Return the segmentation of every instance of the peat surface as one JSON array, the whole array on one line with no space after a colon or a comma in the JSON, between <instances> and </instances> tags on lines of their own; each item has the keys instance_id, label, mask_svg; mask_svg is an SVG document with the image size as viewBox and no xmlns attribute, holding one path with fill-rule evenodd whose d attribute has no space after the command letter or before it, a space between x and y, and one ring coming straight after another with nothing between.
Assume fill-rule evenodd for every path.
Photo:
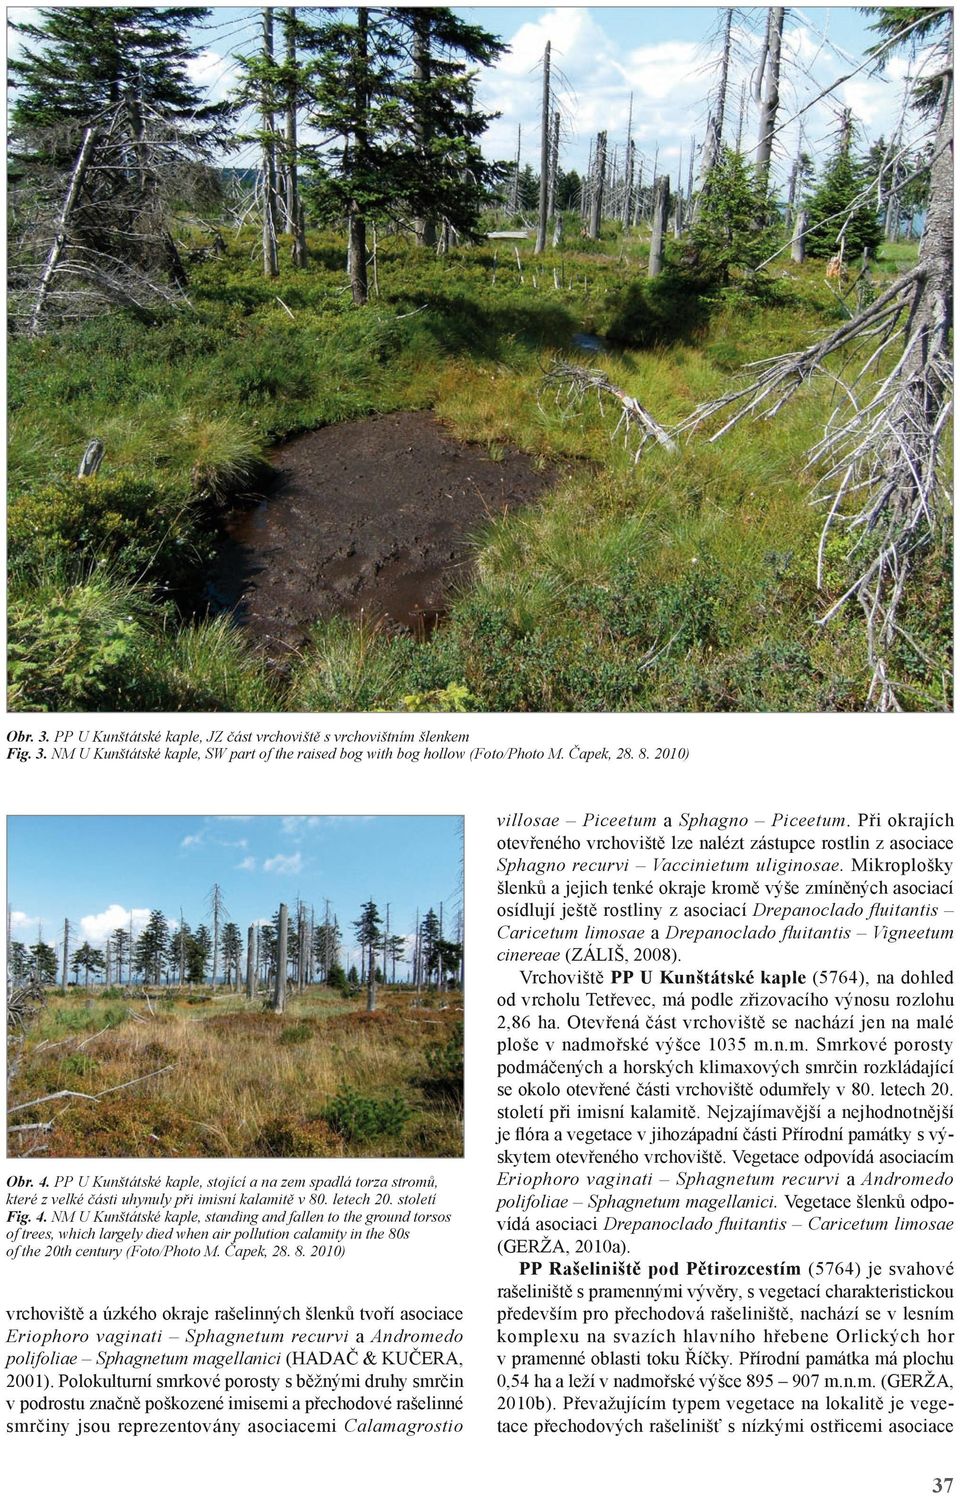
<instances>
[{"instance_id":1,"label":"peat surface","mask_svg":"<svg viewBox=\"0 0 960 1496\"><path fill-rule=\"evenodd\" d=\"M222 520L223 536L206 591L212 612L232 612L269 654L278 657L301 644L314 620L338 615L375 620L424 636L443 614L453 588L469 576L474 540L486 521L536 498L557 479L557 468L538 469L528 455L506 446L495 460L483 444L459 442L430 412L403 412L332 425L295 437L267 454L276 474L265 498L230 511Z\"/></svg>"}]
</instances>

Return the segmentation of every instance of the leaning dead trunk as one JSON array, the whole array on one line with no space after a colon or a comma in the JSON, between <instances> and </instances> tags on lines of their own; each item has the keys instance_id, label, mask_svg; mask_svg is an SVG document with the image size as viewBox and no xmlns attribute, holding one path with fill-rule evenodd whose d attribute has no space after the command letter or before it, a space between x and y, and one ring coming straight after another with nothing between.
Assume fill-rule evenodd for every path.
<instances>
[{"instance_id":1,"label":"leaning dead trunk","mask_svg":"<svg viewBox=\"0 0 960 1496\"><path fill-rule=\"evenodd\" d=\"M45 306L51 285L67 244L70 224L88 169L97 133L93 126L86 130L74 168L69 186L61 211L54 240L50 248L40 281L29 327L30 336L35 336L39 333Z\"/></svg>"}]
</instances>

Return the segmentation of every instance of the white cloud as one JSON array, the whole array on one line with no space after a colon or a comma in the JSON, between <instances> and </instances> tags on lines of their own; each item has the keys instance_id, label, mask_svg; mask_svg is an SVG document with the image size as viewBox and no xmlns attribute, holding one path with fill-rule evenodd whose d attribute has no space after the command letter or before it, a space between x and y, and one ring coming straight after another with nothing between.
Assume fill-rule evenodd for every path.
<instances>
[{"instance_id":1,"label":"white cloud","mask_svg":"<svg viewBox=\"0 0 960 1496\"><path fill-rule=\"evenodd\" d=\"M227 57L211 49L206 49L188 63L187 70L192 84L207 91L210 102L222 102L236 89L241 77L241 69L233 57Z\"/></svg>"},{"instance_id":2,"label":"white cloud","mask_svg":"<svg viewBox=\"0 0 960 1496\"><path fill-rule=\"evenodd\" d=\"M275 873L283 875L294 875L300 873L303 868L303 859L300 851L290 855L278 854L271 858L264 860L263 871L270 873Z\"/></svg>"},{"instance_id":3,"label":"white cloud","mask_svg":"<svg viewBox=\"0 0 960 1496\"><path fill-rule=\"evenodd\" d=\"M281 830L283 834L294 839L302 839L309 831L318 829L322 825L324 818L320 816L290 815L281 818Z\"/></svg>"},{"instance_id":4,"label":"white cloud","mask_svg":"<svg viewBox=\"0 0 960 1496\"><path fill-rule=\"evenodd\" d=\"M181 839L180 850L189 850L204 847L217 847L229 849L245 849L248 845L248 839L244 837L233 839L227 839L215 835L204 828L198 832L188 834Z\"/></svg>"},{"instance_id":5,"label":"white cloud","mask_svg":"<svg viewBox=\"0 0 960 1496\"><path fill-rule=\"evenodd\" d=\"M251 854L241 860L238 864L235 865L235 870L250 872L256 871L256 859Z\"/></svg>"},{"instance_id":6,"label":"white cloud","mask_svg":"<svg viewBox=\"0 0 960 1496\"><path fill-rule=\"evenodd\" d=\"M149 921L151 913L150 908L136 909L128 909L115 902L99 913L86 915L79 920L79 928L84 939L93 942L103 941L118 928L129 930L132 919L134 937L138 935Z\"/></svg>"},{"instance_id":7,"label":"white cloud","mask_svg":"<svg viewBox=\"0 0 960 1496\"><path fill-rule=\"evenodd\" d=\"M12 932L35 932L38 924L42 922L35 916L31 916L22 911L12 911L10 915L10 927Z\"/></svg>"},{"instance_id":8,"label":"white cloud","mask_svg":"<svg viewBox=\"0 0 960 1496\"><path fill-rule=\"evenodd\" d=\"M671 38L645 28L642 8L632 11L630 42L625 46L608 34L610 10L572 7L552 9L507 37L512 50L481 75L478 100L485 111L500 111L483 141L488 158L513 159L521 126L521 161L539 167L541 61L546 41L551 40L555 96L564 118L561 166L584 172L591 141L599 129L608 131L608 151L624 152L631 92L633 96L632 129L648 179L656 150L660 169L675 174L681 151L685 183L691 135L702 143L710 96L715 92L719 71L719 37L710 35L711 17L705 10L702 41ZM786 24L779 124L784 134L775 142L775 171L784 180L803 125L804 147L822 161L829 153L842 103L854 108L861 147L884 132L889 139L899 111L903 60L892 59L884 76L864 71L794 119L813 96L859 66L861 57L849 58L819 27L830 22L826 12L813 12L822 22L795 15ZM742 86L758 60L760 12L755 23L737 26L727 106L726 137L731 144L736 136ZM752 152L757 132L757 112L748 90L743 132L744 150Z\"/></svg>"}]
</instances>

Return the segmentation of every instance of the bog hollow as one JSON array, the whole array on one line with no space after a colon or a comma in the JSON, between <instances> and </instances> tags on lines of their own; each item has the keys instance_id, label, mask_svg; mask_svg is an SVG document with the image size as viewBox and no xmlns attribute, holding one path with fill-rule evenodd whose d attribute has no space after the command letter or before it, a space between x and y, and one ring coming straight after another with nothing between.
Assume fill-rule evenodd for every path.
<instances>
[{"instance_id":1,"label":"bog hollow","mask_svg":"<svg viewBox=\"0 0 960 1496\"><path fill-rule=\"evenodd\" d=\"M403 412L323 427L288 440L267 455L275 474L260 497L233 506L221 519L222 537L208 582L207 597L211 612L231 612L270 656L279 657L300 645L315 620L339 616L370 619L424 636L448 607L452 591L469 576L475 540L486 522L539 496L556 478L556 468L539 470L529 456L515 449L498 447L494 458L483 444L460 442L429 412Z\"/></svg>"}]
</instances>

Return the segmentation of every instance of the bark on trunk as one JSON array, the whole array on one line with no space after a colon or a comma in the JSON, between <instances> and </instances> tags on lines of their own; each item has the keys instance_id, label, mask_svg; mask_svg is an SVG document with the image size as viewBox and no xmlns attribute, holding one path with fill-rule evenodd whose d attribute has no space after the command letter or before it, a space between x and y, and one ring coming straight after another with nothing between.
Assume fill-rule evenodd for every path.
<instances>
[{"instance_id":1,"label":"bark on trunk","mask_svg":"<svg viewBox=\"0 0 960 1496\"><path fill-rule=\"evenodd\" d=\"M547 228L549 209L550 185L550 72L551 45L547 40L544 51L543 68L541 122L541 153L537 235L535 247L535 254L542 254L546 247Z\"/></svg>"},{"instance_id":2,"label":"bark on trunk","mask_svg":"<svg viewBox=\"0 0 960 1496\"><path fill-rule=\"evenodd\" d=\"M32 313L29 331L32 337L39 333L43 314L51 285L68 241L70 223L87 173L98 130L90 126L85 133L60 215L54 240L49 252L41 277Z\"/></svg>"},{"instance_id":3,"label":"bark on trunk","mask_svg":"<svg viewBox=\"0 0 960 1496\"><path fill-rule=\"evenodd\" d=\"M349 240L348 259L352 298L355 305L366 305L368 298L368 284L366 238L366 223L358 212L353 212L349 220Z\"/></svg>"},{"instance_id":4,"label":"bark on trunk","mask_svg":"<svg viewBox=\"0 0 960 1496\"><path fill-rule=\"evenodd\" d=\"M768 184L773 141L779 104L779 94L781 50L785 13L785 7L773 7L769 13L767 34L765 66L766 84L760 104L756 166L756 179L759 190L766 194ZM762 80L762 72L758 78L758 88Z\"/></svg>"},{"instance_id":5,"label":"bark on trunk","mask_svg":"<svg viewBox=\"0 0 960 1496\"><path fill-rule=\"evenodd\" d=\"M648 275L652 277L660 274L663 264L663 246L668 214L669 192L669 176L661 176L655 182L652 227L648 265Z\"/></svg>"},{"instance_id":6,"label":"bark on trunk","mask_svg":"<svg viewBox=\"0 0 960 1496\"><path fill-rule=\"evenodd\" d=\"M412 12L413 40L412 46L414 78L418 83L429 84L432 64L429 14L421 9ZM424 247L433 247L437 241L436 222L428 216L418 215L414 219L414 228L417 244ZM419 147L424 160L429 149L431 135L428 117L421 106L415 126Z\"/></svg>"},{"instance_id":7,"label":"bark on trunk","mask_svg":"<svg viewBox=\"0 0 960 1496\"><path fill-rule=\"evenodd\" d=\"M273 1005L274 1010L283 1013L285 1006L287 983L288 912L287 906L281 903L279 911L277 947Z\"/></svg>"},{"instance_id":8,"label":"bark on trunk","mask_svg":"<svg viewBox=\"0 0 960 1496\"><path fill-rule=\"evenodd\" d=\"M276 167L274 133L274 119L270 106L268 85L264 84L261 101L262 163L263 189L262 255L264 276L275 278L279 272L277 253L275 213L276 197ZM264 62L271 64L273 60L273 8L265 7L262 11L262 46Z\"/></svg>"},{"instance_id":9,"label":"bark on trunk","mask_svg":"<svg viewBox=\"0 0 960 1496\"><path fill-rule=\"evenodd\" d=\"M560 127L561 121L559 111L555 111L553 118L550 166L550 175L548 205L548 219L552 219L556 211L556 197L558 180L559 162Z\"/></svg>"},{"instance_id":10,"label":"bark on trunk","mask_svg":"<svg viewBox=\"0 0 960 1496\"><path fill-rule=\"evenodd\" d=\"M904 368L904 376L923 389L922 404L924 418L931 429L936 425L947 397L946 381L950 367L950 335L952 319L954 178L953 171L953 75L945 80L938 128L931 165L930 186L925 222L918 253L918 266L922 272L908 320L905 336L908 342L915 336L916 342Z\"/></svg>"},{"instance_id":11,"label":"bark on trunk","mask_svg":"<svg viewBox=\"0 0 960 1496\"><path fill-rule=\"evenodd\" d=\"M296 268L304 268L307 257L302 208L300 201L297 153L298 149L296 16L296 7L287 7L284 16L285 38L285 55L288 71L285 124L286 186L285 208L287 232L292 236L292 262Z\"/></svg>"},{"instance_id":12,"label":"bark on trunk","mask_svg":"<svg viewBox=\"0 0 960 1496\"><path fill-rule=\"evenodd\" d=\"M588 236L594 240L599 237L602 214L606 167L607 135L606 131L600 131L597 137L597 143L593 189Z\"/></svg>"}]
</instances>

